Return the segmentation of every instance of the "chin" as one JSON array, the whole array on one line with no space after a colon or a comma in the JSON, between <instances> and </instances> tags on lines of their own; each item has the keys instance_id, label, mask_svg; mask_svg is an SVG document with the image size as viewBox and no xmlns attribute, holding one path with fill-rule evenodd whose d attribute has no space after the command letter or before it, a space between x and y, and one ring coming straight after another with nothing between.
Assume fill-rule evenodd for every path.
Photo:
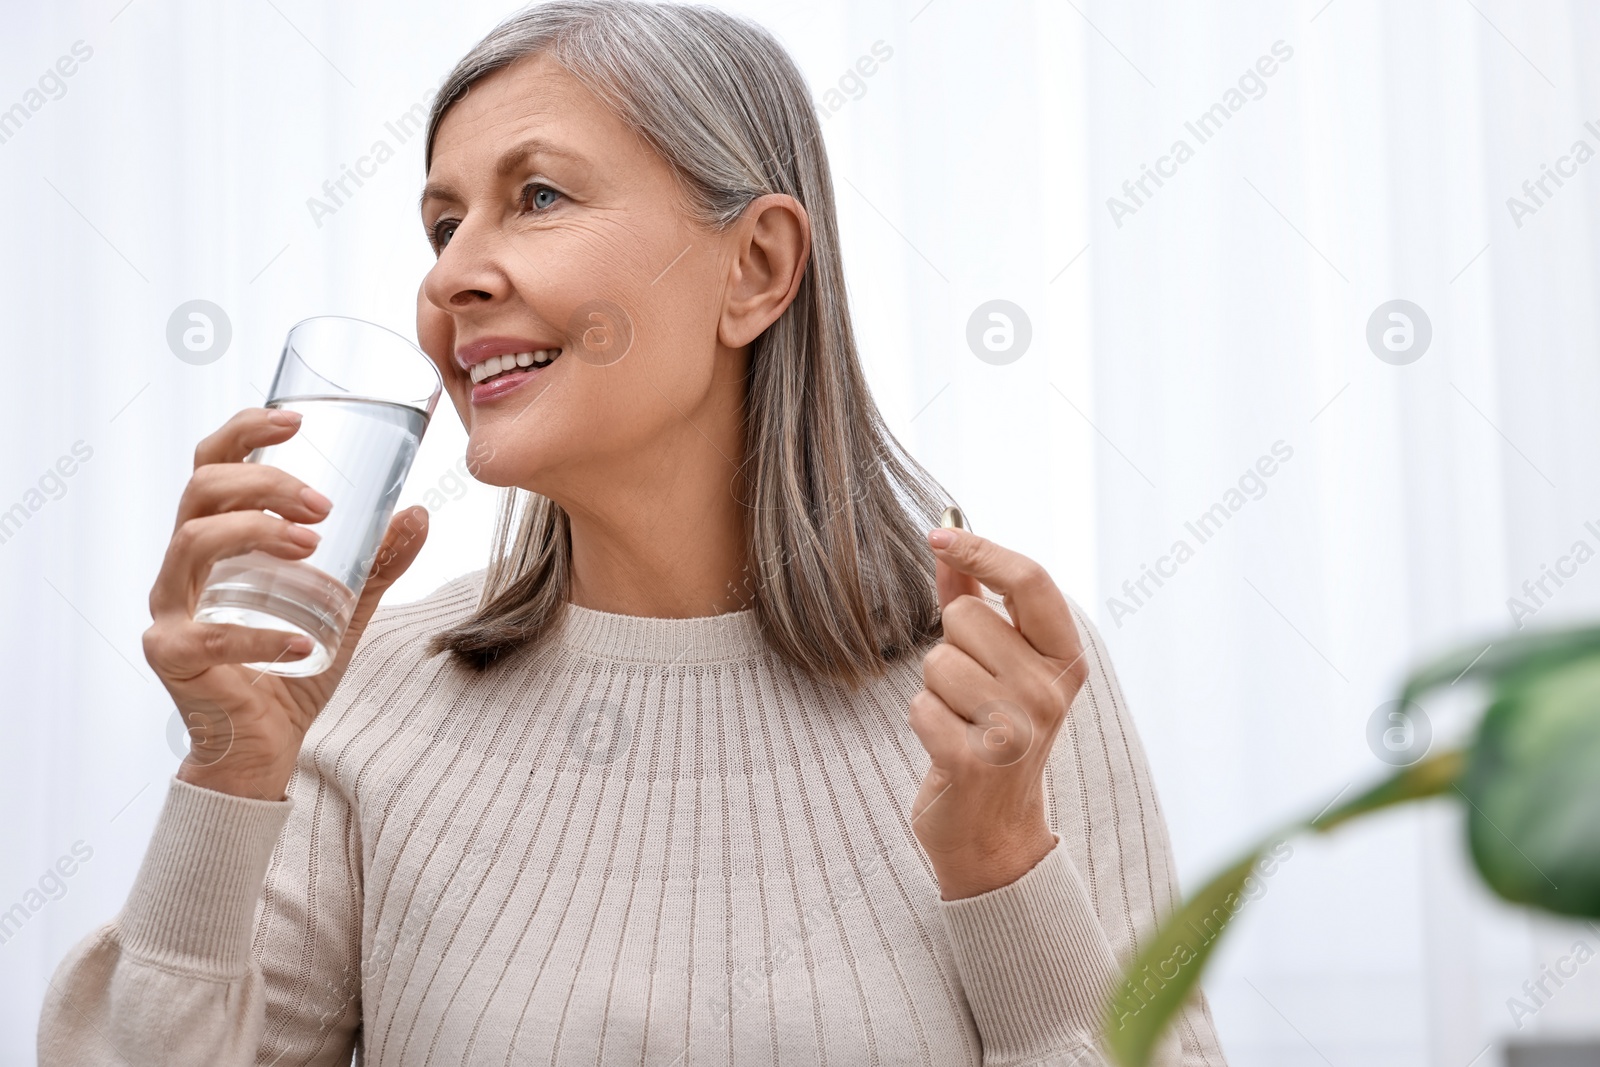
<instances>
[{"instance_id":1,"label":"chin","mask_svg":"<svg viewBox=\"0 0 1600 1067\"><path fill-rule=\"evenodd\" d=\"M483 462L474 470L471 464L471 454L469 450L469 473L481 483L497 487L511 487L524 485L526 481L526 471L519 468L517 464L508 461L503 457Z\"/></svg>"},{"instance_id":2,"label":"chin","mask_svg":"<svg viewBox=\"0 0 1600 1067\"><path fill-rule=\"evenodd\" d=\"M519 441L509 445L497 439L500 434L470 437L466 452L467 468L472 477L487 485L499 487L516 487L537 490L534 483L544 481L540 476L548 466L548 457L541 456L538 448Z\"/></svg>"},{"instance_id":3,"label":"chin","mask_svg":"<svg viewBox=\"0 0 1600 1067\"><path fill-rule=\"evenodd\" d=\"M504 450L493 443L471 436L465 451L467 470L472 477L485 484L503 487L511 483L504 479L510 478L512 464L504 454Z\"/></svg>"}]
</instances>

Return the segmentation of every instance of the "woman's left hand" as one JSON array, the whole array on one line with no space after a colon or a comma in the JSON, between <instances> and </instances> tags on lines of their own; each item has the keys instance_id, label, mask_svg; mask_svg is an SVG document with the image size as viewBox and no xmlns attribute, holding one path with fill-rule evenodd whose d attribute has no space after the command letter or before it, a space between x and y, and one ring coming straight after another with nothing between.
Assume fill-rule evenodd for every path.
<instances>
[{"instance_id":1,"label":"woman's left hand","mask_svg":"<svg viewBox=\"0 0 1600 1067\"><path fill-rule=\"evenodd\" d=\"M944 639L923 657L923 688L910 702L908 722L933 760L910 813L913 831L932 863L944 900L970 897L1015 882L1056 846L1046 815L1044 769L1057 733L1088 674L1081 639L1065 598L1043 567L1034 561L965 530L938 529L928 536L935 553L938 596L943 614ZM980 582L1002 596L1013 625L981 599Z\"/></svg>"}]
</instances>

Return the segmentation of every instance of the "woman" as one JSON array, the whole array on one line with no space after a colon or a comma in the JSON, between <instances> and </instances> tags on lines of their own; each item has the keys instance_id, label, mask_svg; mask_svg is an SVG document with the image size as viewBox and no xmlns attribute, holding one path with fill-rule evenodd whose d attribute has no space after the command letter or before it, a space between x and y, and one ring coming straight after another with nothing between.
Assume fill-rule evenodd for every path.
<instances>
[{"instance_id":1,"label":"woman","mask_svg":"<svg viewBox=\"0 0 1600 1067\"><path fill-rule=\"evenodd\" d=\"M494 561L415 603L377 608L427 537L421 508L397 514L334 668L310 680L256 674L240 664L304 653L281 633L193 623L195 597L213 560L255 547L302 559L328 504L281 470L241 462L251 449L293 435L294 420L249 408L202 442L152 600L145 652L194 732L125 909L62 962L40 1022L43 1064L348 1064L515 1063L1093 1063L1107 989L1175 893L1169 845L1141 750L1096 632L1032 561L967 532L934 530L943 494L888 433L867 393L850 329L827 163L804 81L779 44L760 28L706 8L574 0L527 9L495 30L457 66L430 115L422 224L438 257L418 292L418 332L468 430L478 478L524 491L521 520L503 511ZM1168 1050L1187 1064L1222 1064L1204 1000L1194 998Z\"/></svg>"}]
</instances>

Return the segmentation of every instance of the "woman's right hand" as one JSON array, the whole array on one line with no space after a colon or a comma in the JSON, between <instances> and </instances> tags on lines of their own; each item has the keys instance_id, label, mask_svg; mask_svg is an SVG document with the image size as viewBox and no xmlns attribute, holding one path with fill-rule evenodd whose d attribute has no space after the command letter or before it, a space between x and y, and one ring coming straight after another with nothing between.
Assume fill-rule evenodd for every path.
<instances>
[{"instance_id":1,"label":"woman's right hand","mask_svg":"<svg viewBox=\"0 0 1600 1067\"><path fill-rule=\"evenodd\" d=\"M417 506L393 516L335 660L326 671L311 677L289 678L249 668L244 663L299 659L309 651L309 643L284 631L193 621L198 600L214 561L256 549L291 561L309 556L320 538L303 524L318 522L328 514L328 500L279 468L244 461L253 449L286 441L299 428L298 414L264 408L245 408L197 446L194 471L180 501L174 533L149 599L153 625L142 635L145 657L173 698L190 735L191 749L177 776L193 784L240 796L277 801L283 799L302 741L314 718L329 701L382 594L408 569L427 537L427 510Z\"/></svg>"}]
</instances>

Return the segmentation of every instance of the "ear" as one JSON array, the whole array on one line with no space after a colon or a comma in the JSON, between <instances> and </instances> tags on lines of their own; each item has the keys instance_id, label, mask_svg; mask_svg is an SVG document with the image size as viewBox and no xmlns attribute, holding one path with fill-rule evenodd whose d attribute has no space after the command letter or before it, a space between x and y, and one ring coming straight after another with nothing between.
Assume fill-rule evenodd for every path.
<instances>
[{"instance_id":1,"label":"ear","mask_svg":"<svg viewBox=\"0 0 1600 1067\"><path fill-rule=\"evenodd\" d=\"M734 229L727 290L718 332L719 342L732 349L749 344L777 319L795 298L801 283L810 252L809 216L799 201L785 194L767 194L753 200Z\"/></svg>"}]
</instances>

